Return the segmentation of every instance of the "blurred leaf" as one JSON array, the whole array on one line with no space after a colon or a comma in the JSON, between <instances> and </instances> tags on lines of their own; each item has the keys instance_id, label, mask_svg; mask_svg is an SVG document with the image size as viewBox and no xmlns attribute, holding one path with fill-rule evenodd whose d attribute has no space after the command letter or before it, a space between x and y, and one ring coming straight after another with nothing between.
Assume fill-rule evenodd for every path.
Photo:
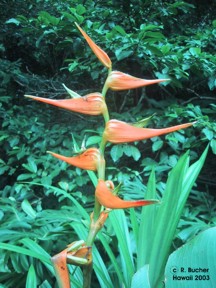
<instances>
[{"instance_id":1,"label":"blurred leaf","mask_svg":"<svg viewBox=\"0 0 216 288\"><path fill-rule=\"evenodd\" d=\"M210 145L214 154L216 154L216 139L212 139L210 143Z\"/></svg>"},{"instance_id":2,"label":"blurred leaf","mask_svg":"<svg viewBox=\"0 0 216 288\"><path fill-rule=\"evenodd\" d=\"M21 204L21 206L24 212L30 217L34 219L36 217L36 213L27 199L24 199Z\"/></svg>"},{"instance_id":3,"label":"blurred leaf","mask_svg":"<svg viewBox=\"0 0 216 288\"><path fill-rule=\"evenodd\" d=\"M151 288L150 284L149 279L148 271L149 269L148 265L145 265L145 266L139 269L134 275L132 279L131 288Z\"/></svg>"},{"instance_id":4,"label":"blurred leaf","mask_svg":"<svg viewBox=\"0 0 216 288\"><path fill-rule=\"evenodd\" d=\"M154 142L152 146L152 151L155 152L161 149L163 145L163 141L162 140L158 140Z\"/></svg>"},{"instance_id":5,"label":"blurred leaf","mask_svg":"<svg viewBox=\"0 0 216 288\"><path fill-rule=\"evenodd\" d=\"M212 227L200 233L190 241L170 255L167 263L165 272L166 278L166 287L170 288L174 287L179 288L183 285L188 285L185 283L189 283L190 287L204 288L207 287L214 287L214 283L216 282L216 275L214 272L216 269L215 254L211 252L213 252L216 246L216 227ZM189 269L197 269L198 271L194 273ZM191 277L190 282L183 279L188 279L184 277ZM182 281L175 281L176 276L180 280ZM183 267L183 271L182 273L181 267Z\"/></svg>"},{"instance_id":6,"label":"blurred leaf","mask_svg":"<svg viewBox=\"0 0 216 288\"><path fill-rule=\"evenodd\" d=\"M30 288L29 287L33 288L37 288L37 280L35 270L33 265L31 265L28 271L26 284L26 288Z\"/></svg>"},{"instance_id":7,"label":"blurred leaf","mask_svg":"<svg viewBox=\"0 0 216 288\"><path fill-rule=\"evenodd\" d=\"M110 155L115 163L123 154L123 152L122 145L114 145L116 146L112 146L110 153Z\"/></svg>"}]
</instances>

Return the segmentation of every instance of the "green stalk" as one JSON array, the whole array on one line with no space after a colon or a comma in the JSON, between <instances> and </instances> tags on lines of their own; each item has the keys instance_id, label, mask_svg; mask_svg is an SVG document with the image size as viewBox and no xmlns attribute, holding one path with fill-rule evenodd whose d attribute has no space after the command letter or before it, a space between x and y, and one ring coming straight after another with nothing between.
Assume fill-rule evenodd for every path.
<instances>
[{"instance_id":1,"label":"green stalk","mask_svg":"<svg viewBox=\"0 0 216 288\"><path fill-rule=\"evenodd\" d=\"M83 270L83 288L90 288L91 286L91 278L93 266L91 262L90 264L84 267Z\"/></svg>"}]
</instances>

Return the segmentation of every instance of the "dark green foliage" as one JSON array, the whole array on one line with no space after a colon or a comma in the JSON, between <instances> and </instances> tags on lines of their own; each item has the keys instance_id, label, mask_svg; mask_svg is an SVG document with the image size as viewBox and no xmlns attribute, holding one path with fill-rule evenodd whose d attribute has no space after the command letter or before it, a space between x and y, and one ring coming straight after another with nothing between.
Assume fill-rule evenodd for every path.
<instances>
[{"instance_id":1,"label":"dark green foliage","mask_svg":"<svg viewBox=\"0 0 216 288\"><path fill-rule=\"evenodd\" d=\"M53 98L65 98L65 92L62 83L84 95L91 91L100 91L104 80L102 66L95 61L95 57L88 48L75 27L74 22L78 22L95 42L107 52L112 60L114 67L138 77L147 78L166 77L171 79L170 84L124 92L113 92L106 96L113 118L134 122L151 115L150 127L159 128L196 120L195 128L177 132L144 142L127 145L109 146L109 168L107 177L123 184L120 193L124 193L124 197L129 199L142 198L146 191L146 182L154 166L156 176L156 186L159 196L163 194L167 174L175 165L185 150L190 149L191 160L196 161L209 142L210 148L205 166L190 197L180 222L174 243L176 248L208 225L215 225L215 178L216 131L215 118L216 65L215 48L216 24L215 16L216 10L214 1L206 5L200 1L123 1L119 0L105 1L15 1L11 0L0 3L1 28L0 43L0 175L0 241L30 249L31 239L50 255L58 252L83 233L88 224L87 215L81 213L78 204L91 211L93 196L85 171L71 168L47 154L47 149L62 154L73 152L73 136L80 147L84 138L87 147L97 143L101 132L98 119L77 115L28 101L22 97L25 93ZM26 280L36 273L39 287L55 287L55 281L49 269L38 260L28 256L3 250L0 257L0 281L7 287L25 287ZM100 241L105 237L115 255L119 253L112 228L108 226L106 234L101 236ZM103 249L103 259L114 283L119 284L113 264ZM118 256L117 265L121 262Z\"/></svg>"}]
</instances>

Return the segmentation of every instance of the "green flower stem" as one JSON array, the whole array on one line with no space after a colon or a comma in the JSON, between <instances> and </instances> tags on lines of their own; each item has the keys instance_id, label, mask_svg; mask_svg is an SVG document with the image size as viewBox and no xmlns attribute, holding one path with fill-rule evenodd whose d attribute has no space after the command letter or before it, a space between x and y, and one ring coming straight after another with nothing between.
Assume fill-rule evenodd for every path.
<instances>
[{"instance_id":1,"label":"green flower stem","mask_svg":"<svg viewBox=\"0 0 216 288\"><path fill-rule=\"evenodd\" d=\"M97 198L95 197L94 209L91 218L89 231L86 243L87 246L92 246L96 237L97 233L100 231L104 224L108 215L109 214L102 211L102 207ZM100 144L100 148L101 158L98 167L98 179L106 180L105 179L105 171L106 163L104 159L104 152L106 144L106 142L104 138L103 137ZM91 287L92 263L88 264L90 265L84 266L83 271L83 288L89 288ZM106 124L109 120L110 120L108 108L106 110L103 114L104 119ZM105 98L108 88L106 85L106 81L105 83L102 92L103 97ZM108 72L108 76L111 71L113 71L111 67Z\"/></svg>"},{"instance_id":2,"label":"green flower stem","mask_svg":"<svg viewBox=\"0 0 216 288\"><path fill-rule=\"evenodd\" d=\"M105 84L102 90L102 94L104 98L105 98L108 88Z\"/></svg>"},{"instance_id":3,"label":"green flower stem","mask_svg":"<svg viewBox=\"0 0 216 288\"><path fill-rule=\"evenodd\" d=\"M102 154L98 167L98 179L102 179L105 180L105 168L106 164L103 156ZM101 211L102 206L101 205L98 201L96 197L95 198L94 212L93 215L94 221L98 221L96 220L99 218Z\"/></svg>"},{"instance_id":4,"label":"green flower stem","mask_svg":"<svg viewBox=\"0 0 216 288\"><path fill-rule=\"evenodd\" d=\"M102 211L99 216L97 220L95 222L93 212L91 216L91 220L90 227L88 237L86 241L86 245L88 246L92 246L94 241L97 234L102 228L103 227L106 220L108 216L108 213L104 211Z\"/></svg>"},{"instance_id":5,"label":"green flower stem","mask_svg":"<svg viewBox=\"0 0 216 288\"><path fill-rule=\"evenodd\" d=\"M91 279L92 271L93 267L92 262L88 265L83 267L83 288L90 288L91 286Z\"/></svg>"},{"instance_id":6,"label":"green flower stem","mask_svg":"<svg viewBox=\"0 0 216 288\"><path fill-rule=\"evenodd\" d=\"M94 221L96 221L99 217L101 210L102 206L101 205L98 201L96 197L95 198L94 210L93 215Z\"/></svg>"},{"instance_id":7,"label":"green flower stem","mask_svg":"<svg viewBox=\"0 0 216 288\"><path fill-rule=\"evenodd\" d=\"M107 142L104 138L103 136L102 138L99 149L100 149L101 154L104 155L104 151L106 146L106 142Z\"/></svg>"},{"instance_id":8,"label":"green flower stem","mask_svg":"<svg viewBox=\"0 0 216 288\"><path fill-rule=\"evenodd\" d=\"M106 124L110 119L108 109L106 109L106 110L103 114L103 116Z\"/></svg>"},{"instance_id":9,"label":"green flower stem","mask_svg":"<svg viewBox=\"0 0 216 288\"><path fill-rule=\"evenodd\" d=\"M103 97L105 98L106 94L108 90L108 88L106 84L106 82L107 80L106 80L103 87L102 92ZM108 79L109 74L112 72L112 67L110 67L109 71L108 69L108 74L107 79Z\"/></svg>"}]
</instances>

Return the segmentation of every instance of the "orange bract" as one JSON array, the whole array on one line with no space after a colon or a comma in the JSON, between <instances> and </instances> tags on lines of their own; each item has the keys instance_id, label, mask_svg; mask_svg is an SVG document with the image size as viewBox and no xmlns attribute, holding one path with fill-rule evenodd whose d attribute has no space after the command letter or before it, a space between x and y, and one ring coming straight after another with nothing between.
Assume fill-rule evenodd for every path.
<instances>
[{"instance_id":1,"label":"orange bract","mask_svg":"<svg viewBox=\"0 0 216 288\"><path fill-rule=\"evenodd\" d=\"M129 208L148 205L158 203L158 200L145 200L129 201L123 200L121 199L117 196L112 193L113 188L114 186L111 180L106 182L103 180L99 179L95 194L100 204L106 207L106 208L115 209ZM110 188L108 188L106 184L108 184Z\"/></svg>"},{"instance_id":2,"label":"orange bract","mask_svg":"<svg viewBox=\"0 0 216 288\"><path fill-rule=\"evenodd\" d=\"M105 86L107 89L116 90L114 91L131 89L142 87L145 86L162 82L170 80L168 79L157 79L149 80L138 78L135 77L128 74L123 73L119 71L112 71L108 76L108 77L105 83Z\"/></svg>"},{"instance_id":3,"label":"orange bract","mask_svg":"<svg viewBox=\"0 0 216 288\"><path fill-rule=\"evenodd\" d=\"M67 157L59 154L48 151L51 155L55 157L68 163L69 164L82 169L95 171L97 170L100 163L103 158L97 148L89 148L82 153L76 156L71 157Z\"/></svg>"},{"instance_id":4,"label":"orange bract","mask_svg":"<svg viewBox=\"0 0 216 288\"><path fill-rule=\"evenodd\" d=\"M193 125L195 123L187 123L170 127L166 128L159 129L145 128L136 127L130 124L125 123L125 122L113 119L107 122L106 127L104 131L103 138L105 142L107 141L116 144L125 143L143 140L170 133L181 129L184 129Z\"/></svg>"},{"instance_id":5,"label":"orange bract","mask_svg":"<svg viewBox=\"0 0 216 288\"><path fill-rule=\"evenodd\" d=\"M85 39L94 53L100 61L104 66L110 69L112 65L111 61L108 55L97 45L94 42L86 33L77 23L75 23L77 27L82 34Z\"/></svg>"},{"instance_id":6,"label":"orange bract","mask_svg":"<svg viewBox=\"0 0 216 288\"><path fill-rule=\"evenodd\" d=\"M25 95L25 96L34 100L38 101L65 109L75 112L76 112L89 115L99 115L104 113L107 109L107 107L103 97L100 93L91 93L83 97L77 98L58 100L45 98L28 95Z\"/></svg>"},{"instance_id":7,"label":"orange bract","mask_svg":"<svg viewBox=\"0 0 216 288\"><path fill-rule=\"evenodd\" d=\"M68 269L67 264L67 249L64 250L58 254L52 257L51 260L53 264L56 274L58 282L59 288L70 288L70 281Z\"/></svg>"}]
</instances>

